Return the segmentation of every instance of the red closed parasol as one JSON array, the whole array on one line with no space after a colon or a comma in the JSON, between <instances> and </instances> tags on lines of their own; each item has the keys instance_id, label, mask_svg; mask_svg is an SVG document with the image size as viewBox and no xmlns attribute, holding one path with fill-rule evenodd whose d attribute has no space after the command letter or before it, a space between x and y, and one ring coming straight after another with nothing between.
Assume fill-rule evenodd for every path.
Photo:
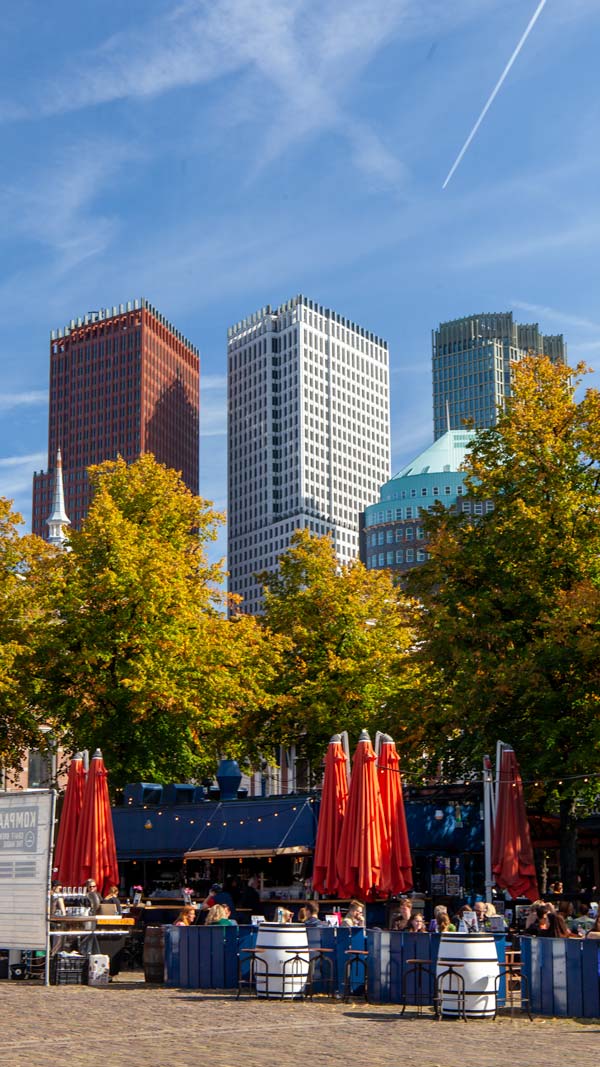
<instances>
[{"instance_id":1,"label":"red closed parasol","mask_svg":"<svg viewBox=\"0 0 600 1067\"><path fill-rule=\"evenodd\" d=\"M85 787L85 773L82 753L77 753L70 762L66 788L54 855L54 870L57 880L64 885L77 885L77 873L74 864L76 840Z\"/></svg>"},{"instance_id":2,"label":"red closed parasol","mask_svg":"<svg viewBox=\"0 0 600 1067\"><path fill-rule=\"evenodd\" d=\"M80 819L74 858L77 875L75 882L83 884L90 878L94 879L101 894L105 896L110 886L119 884L119 877L114 833L107 781L107 774L101 753L98 749L91 760Z\"/></svg>"},{"instance_id":3,"label":"red closed parasol","mask_svg":"<svg viewBox=\"0 0 600 1067\"><path fill-rule=\"evenodd\" d=\"M326 754L323 786L317 831L313 870L313 887L317 892L335 895L338 889L337 854L348 797L346 757L341 741L341 736L337 734L331 738Z\"/></svg>"},{"instance_id":4,"label":"red closed parasol","mask_svg":"<svg viewBox=\"0 0 600 1067\"><path fill-rule=\"evenodd\" d=\"M390 838L389 868L385 874L383 887L392 895L404 893L413 887L412 870L412 861L404 806L398 754L392 738L383 734L378 763L378 777L382 803Z\"/></svg>"},{"instance_id":5,"label":"red closed parasol","mask_svg":"<svg viewBox=\"0 0 600 1067\"><path fill-rule=\"evenodd\" d=\"M537 878L520 774L514 751L509 747L502 749L492 849L492 872L497 887L508 890L512 898L523 896L533 901L539 898Z\"/></svg>"},{"instance_id":6,"label":"red closed parasol","mask_svg":"<svg viewBox=\"0 0 600 1067\"><path fill-rule=\"evenodd\" d=\"M383 891L383 877L389 866L390 842L376 773L376 757L367 731L363 730L355 752L348 800L337 857L340 896L355 897L365 900L375 891Z\"/></svg>"}]
</instances>

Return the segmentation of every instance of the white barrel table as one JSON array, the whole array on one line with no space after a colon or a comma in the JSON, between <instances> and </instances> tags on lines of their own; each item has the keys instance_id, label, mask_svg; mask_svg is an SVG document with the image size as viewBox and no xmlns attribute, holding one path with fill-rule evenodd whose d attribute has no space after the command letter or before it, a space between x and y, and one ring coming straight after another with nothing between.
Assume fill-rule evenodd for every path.
<instances>
[{"instance_id":1,"label":"white barrel table","mask_svg":"<svg viewBox=\"0 0 600 1067\"><path fill-rule=\"evenodd\" d=\"M260 960L266 964L266 973L259 963L256 968L256 988L257 996L263 998L292 998L301 997L305 991L309 968L309 954L306 927L301 923L285 923L261 922L258 928L256 947L260 952Z\"/></svg>"},{"instance_id":2,"label":"white barrel table","mask_svg":"<svg viewBox=\"0 0 600 1067\"><path fill-rule=\"evenodd\" d=\"M468 1018L493 1018L496 1011L496 982L499 972L498 958L494 936L483 933L445 933L441 936L436 969L436 982L439 1000L438 1009L442 1016L464 1016Z\"/></svg>"}]
</instances>

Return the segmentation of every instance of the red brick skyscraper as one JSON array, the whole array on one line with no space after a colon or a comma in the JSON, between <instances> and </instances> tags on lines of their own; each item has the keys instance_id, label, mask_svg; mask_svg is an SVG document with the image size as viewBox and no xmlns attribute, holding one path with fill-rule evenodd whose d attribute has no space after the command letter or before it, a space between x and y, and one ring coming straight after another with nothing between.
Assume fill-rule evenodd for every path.
<instances>
[{"instance_id":1,"label":"red brick skyscraper","mask_svg":"<svg viewBox=\"0 0 600 1067\"><path fill-rule=\"evenodd\" d=\"M53 476L52 466L59 447L62 453L65 505L73 527L78 529L89 508L90 498L86 467L120 455L129 463L148 451L168 467L180 470L187 486L196 494L199 487L199 352L153 307L144 299L90 313L51 333L48 461L49 471L34 473L32 530L41 536L47 537L46 521L52 506Z\"/></svg>"}]
</instances>

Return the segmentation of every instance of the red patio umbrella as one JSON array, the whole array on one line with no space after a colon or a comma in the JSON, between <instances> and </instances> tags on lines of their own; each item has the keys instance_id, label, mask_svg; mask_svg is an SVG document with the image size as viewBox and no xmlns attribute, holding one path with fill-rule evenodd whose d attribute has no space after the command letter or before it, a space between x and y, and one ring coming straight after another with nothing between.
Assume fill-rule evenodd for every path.
<instances>
[{"instance_id":1,"label":"red patio umbrella","mask_svg":"<svg viewBox=\"0 0 600 1067\"><path fill-rule=\"evenodd\" d=\"M119 883L119 876L113 825L107 782L107 774L101 753L98 749L91 760L79 823L74 860L77 877L75 881L79 884L84 884L89 877L96 881L100 894L105 895L111 885Z\"/></svg>"},{"instance_id":2,"label":"red patio umbrella","mask_svg":"<svg viewBox=\"0 0 600 1067\"><path fill-rule=\"evenodd\" d=\"M336 859L348 797L348 789L346 757L341 741L341 736L337 734L331 738L326 754L323 786L317 831L313 869L313 887L317 892L335 895L338 889L338 876Z\"/></svg>"},{"instance_id":3,"label":"red patio umbrella","mask_svg":"<svg viewBox=\"0 0 600 1067\"><path fill-rule=\"evenodd\" d=\"M376 773L376 757L367 731L362 730L354 757L348 801L337 856L340 895L365 900L375 891L383 891L383 877L389 866L390 842Z\"/></svg>"},{"instance_id":4,"label":"red patio umbrella","mask_svg":"<svg viewBox=\"0 0 600 1067\"><path fill-rule=\"evenodd\" d=\"M54 855L54 870L57 880L63 884L71 886L77 884L77 872L74 866L74 857L78 826L83 803L83 799L85 784L85 773L82 753L77 753L70 762L65 793Z\"/></svg>"},{"instance_id":5,"label":"red patio umbrella","mask_svg":"<svg viewBox=\"0 0 600 1067\"><path fill-rule=\"evenodd\" d=\"M533 901L539 898L538 886L528 821L526 813L522 782L514 751L510 747L502 750L492 847L492 873L497 886L507 890L513 898L523 896Z\"/></svg>"},{"instance_id":6,"label":"red patio umbrella","mask_svg":"<svg viewBox=\"0 0 600 1067\"><path fill-rule=\"evenodd\" d=\"M384 888L392 895L406 892L413 887L412 870L412 860L406 822L398 754L392 738L383 734L378 763L378 778L383 807L390 838L390 852L389 867L384 880Z\"/></svg>"}]
</instances>

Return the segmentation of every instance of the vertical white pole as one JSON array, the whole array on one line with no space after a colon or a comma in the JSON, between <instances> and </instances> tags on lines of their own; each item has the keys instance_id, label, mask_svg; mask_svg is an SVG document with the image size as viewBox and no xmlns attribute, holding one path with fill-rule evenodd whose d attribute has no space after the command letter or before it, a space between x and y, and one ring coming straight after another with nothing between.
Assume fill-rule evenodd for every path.
<instances>
[{"instance_id":1,"label":"vertical white pole","mask_svg":"<svg viewBox=\"0 0 600 1067\"><path fill-rule=\"evenodd\" d=\"M47 898L46 921L46 952L44 974L44 982L45 986L49 986L50 982L50 954L51 948L50 925L50 921L52 893L52 879L54 844L54 824L56 808L56 789L51 789L50 832L50 836L47 879Z\"/></svg>"},{"instance_id":2,"label":"vertical white pole","mask_svg":"<svg viewBox=\"0 0 600 1067\"><path fill-rule=\"evenodd\" d=\"M493 783L491 758L487 754L483 759L483 792L484 814L484 850L485 872L485 901L491 904L493 883L492 872L492 845L493 823L492 801Z\"/></svg>"}]
</instances>

